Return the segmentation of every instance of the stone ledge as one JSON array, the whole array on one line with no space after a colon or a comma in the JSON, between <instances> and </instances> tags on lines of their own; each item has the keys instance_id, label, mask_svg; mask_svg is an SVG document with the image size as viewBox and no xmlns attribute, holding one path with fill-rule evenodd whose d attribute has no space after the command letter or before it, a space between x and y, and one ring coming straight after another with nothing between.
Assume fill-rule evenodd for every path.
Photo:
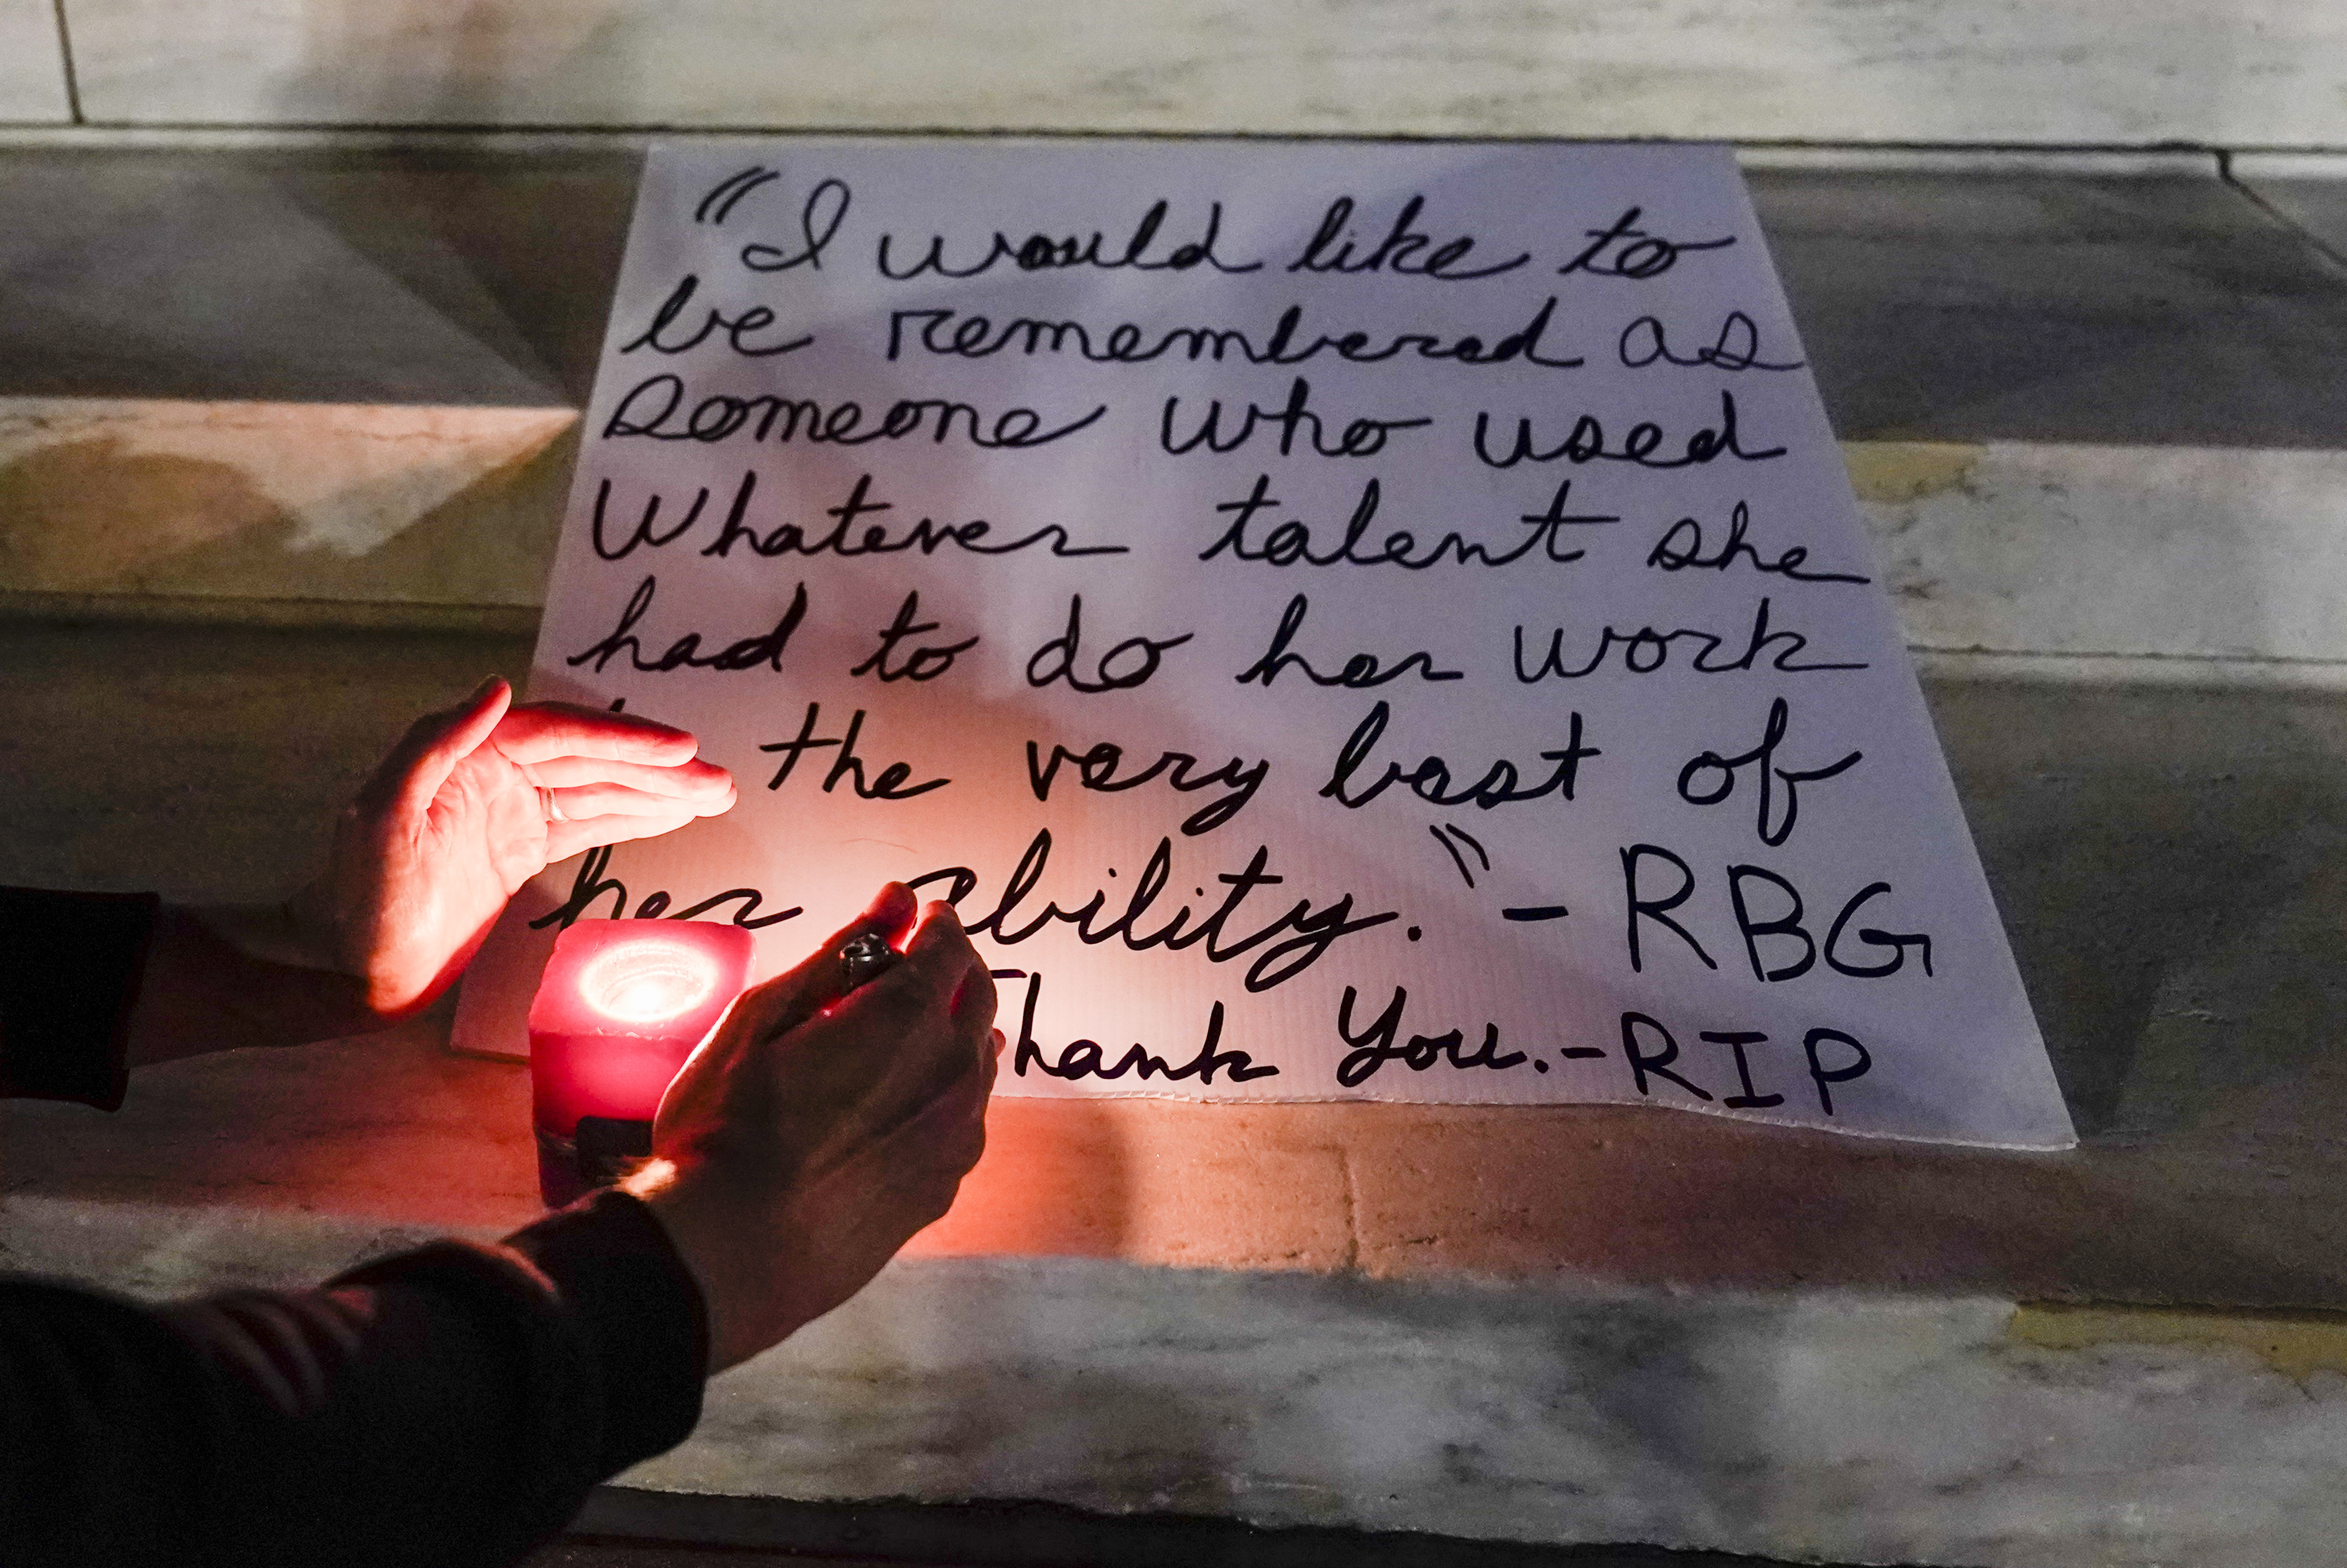
<instances>
[{"instance_id":1,"label":"stone ledge","mask_svg":"<svg viewBox=\"0 0 2347 1568\"><path fill-rule=\"evenodd\" d=\"M2347 1378L2321 1365L2277 1367L2267 1319L2197 1313L2192 1335L2159 1340L2137 1315L2058 1314L1995 1298L1843 1292L1649 1291L1571 1279L1499 1289L1474 1282L1163 1268L1095 1259L899 1260L847 1306L711 1385L699 1429L682 1447L626 1472L602 1514L719 1522L732 1545L758 1524L752 1500L954 1503L1037 1499L1100 1513L1210 1515L1274 1527L1332 1527L1524 1542L1638 1542L1804 1560L2064 1568L2183 1561L2278 1568L2331 1560L2347 1518ZM5 1210L11 1266L96 1278L143 1295L297 1282L415 1242L421 1232L285 1209L251 1213L11 1196Z\"/></svg>"},{"instance_id":2,"label":"stone ledge","mask_svg":"<svg viewBox=\"0 0 2347 1568\"><path fill-rule=\"evenodd\" d=\"M168 0L68 0L82 103L92 118L117 122L768 127L822 128L1742 138L2055 143L2334 145L2347 137L2333 69L2342 27L2321 0L2162 9L2152 26L2116 0L2048 7L1900 0L1854 7L1820 0L1754 0L1731 7L1671 0L1596 10L1544 0L1454 0L1434 15L1410 5L1302 5L1236 9L1199 0L969 0L944 9L915 0L876 0L858 7L703 0L616 10L482 0L460 11L390 12L353 0L207 11L198 29Z\"/></svg>"},{"instance_id":3,"label":"stone ledge","mask_svg":"<svg viewBox=\"0 0 2347 1568\"><path fill-rule=\"evenodd\" d=\"M2342 1192L2347 945L2347 712L2324 694L1994 681L1928 687L1958 784L2085 1143L2073 1155L2028 1156L1848 1141L1641 1109L997 1103L990 1152L951 1215L851 1306L713 1386L701 1432L626 1483L675 1498L1042 1499L1086 1509L1551 1542L1634 1540L1784 1557L2057 1568L2182 1560L2272 1568L2329 1560L2347 1525L2347 1378L2326 1368L2347 1296L2347 1205ZM68 1273L143 1294L303 1280L443 1230L493 1235L535 1211L523 1073L449 1055L423 1020L380 1039L191 1060L143 1072L121 1113L18 1103L0 1107L0 1241L11 1266ZM17 782L0 881L166 888L182 897L265 897L302 868L330 808L413 714L528 656L526 640L314 628L0 622L0 773Z\"/></svg>"},{"instance_id":4,"label":"stone ledge","mask_svg":"<svg viewBox=\"0 0 2347 1568\"><path fill-rule=\"evenodd\" d=\"M372 604L528 604L539 598L572 466L577 415L569 409L57 398L0 398L0 590L18 594L352 602L362 617Z\"/></svg>"},{"instance_id":5,"label":"stone ledge","mask_svg":"<svg viewBox=\"0 0 2347 1568\"><path fill-rule=\"evenodd\" d=\"M397 624L397 605L518 608L537 602L568 477L571 436L541 440L584 395L623 234L641 138L129 134L0 136L0 283L31 304L0 323L0 593L80 595L53 610L156 617L169 600L353 602L354 623ZM2267 662L2285 680L2347 656L2347 628L2324 605L2321 585L2347 568L2347 386L2332 351L2347 337L2347 268L2336 262L2341 160L2233 158L2192 154L2063 155L1843 149L1755 153L1751 182L1915 646L1928 651ZM438 442L405 448L381 437L395 427L440 430ZM434 608L405 623L449 624Z\"/></svg>"}]
</instances>

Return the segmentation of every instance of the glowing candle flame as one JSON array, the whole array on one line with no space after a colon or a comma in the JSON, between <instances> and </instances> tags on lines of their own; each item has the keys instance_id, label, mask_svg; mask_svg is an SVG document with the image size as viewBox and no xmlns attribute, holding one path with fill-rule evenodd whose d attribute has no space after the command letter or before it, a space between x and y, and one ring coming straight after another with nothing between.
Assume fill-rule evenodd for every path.
<instances>
[{"instance_id":1,"label":"glowing candle flame","mask_svg":"<svg viewBox=\"0 0 2347 1568\"><path fill-rule=\"evenodd\" d=\"M686 1014L708 999L718 983L717 966L705 955L674 942L649 939L613 948L589 963L579 979L581 999L603 1015L629 1023L651 1024Z\"/></svg>"}]
</instances>

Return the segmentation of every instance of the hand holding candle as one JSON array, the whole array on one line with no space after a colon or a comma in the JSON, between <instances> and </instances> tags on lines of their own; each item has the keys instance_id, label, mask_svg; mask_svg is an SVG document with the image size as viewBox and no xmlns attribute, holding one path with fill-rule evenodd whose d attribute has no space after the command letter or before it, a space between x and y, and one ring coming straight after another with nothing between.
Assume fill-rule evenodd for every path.
<instances>
[{"instance_id":1,"label":"hand holding candle","mask_svg":"<svg viewBox=\"0 0 2347 1568\"><path fill-rule=\"evenodd\" d=\"M856 922L836 933L799 967L743 994L711 1040L689 1061L660 1105L651 1164L624 1185L653 1207L702 1287L710 1315L712 1371L746 1358L852 1296L913 1234L943 1215L984 1145L984 1112L1002 1039L991 1027L997 1000L989 974L948 905L929 904L917 921L911 891L891 883ZM860 987L851 987L841 953L866 933L903 948L897 962Z\"/></svg>"}]
</instances>

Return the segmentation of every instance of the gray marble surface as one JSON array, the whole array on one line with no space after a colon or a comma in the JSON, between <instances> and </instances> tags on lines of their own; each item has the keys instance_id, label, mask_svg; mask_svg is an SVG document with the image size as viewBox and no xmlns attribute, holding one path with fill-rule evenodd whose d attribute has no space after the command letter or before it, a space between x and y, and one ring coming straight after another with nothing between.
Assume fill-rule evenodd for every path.
<instances>
[{"instance_id":1,"label":"gray marble surface","mask_svg":"<svg viewBox=\"0 0 2347 1568\"><path fill-rule=\"evenodd\" d=\"M0 123L58 124L70 118L64 63L54 6L46 0L0 0Z\"/></svg>"},{"instance_id":2,"label":"gray marble surface","mask_svg":"<svg viewBox=\"0 0 2347 1568\"><path fill-rule=\"evenodd\" d=\"M2002 0L1641 0L1599 7L1556 0L1290 0L1257 6L1143 0L877 0L847 7L800 0L481 0L460 7L402 0L67 0L84 101L96 119L153 122L1135 129L2083 144L2334 145L2347 139L2341 68L2347 18L2330 0L2010 5Z\"/></svg>"},{"instance_id":3,"label":"gray marble surface","mask_svg":"<svg viewBox=\"0 0 2347 1568\"><path fill-rule=\"evenodd\" d=\"M632 192L632 159L589 156L595 180L582 200L575 157L506 165L493 191L464 156L257 157L158 150L0 151L0 295L11 302L0 335L0 395L542 407L566 402L564 384L500 302L513 270L529 269L528 291L589 340L599 339ZM466 236L484 222L497 225L499 254L484 254ZM584 251L602 262L571 283L583 237Z\"/></svg>"},{"instance_id":4,"label":"gray marble surface","mask_svg":"<svg viewBox=\"0 0 2347 1568\"><path fill-rule=\"evenodd\" d=\"M2068 1568L2184 1563L2284 1568L2336 1561L2347 1530L2347 1377L2325 1369L2293 1378L2226 1347L2114 1344L2053 1350L2014 1337L2008 1301L1839 1293L1667 1292L1170 1269L1098 1260L1034 1258L900 1261L847 1306L711 1386L701 1427L684 1445L620 1477L620 1485L661 1491L812 1500L1046 1500L1105 1513L1163 1512L1526 1542L1636 1542L1827 1561ZM143 1296L299 1282L413 1243L418 1232L325 1214L17 1196L0 1207L0 1262L12 1268L91 1277Z\"/></svg>"},{"instance_id":5,"label":"gray marble surface","mask_svg":"<svg viewBox=\"0 0 2347 1568\"><path fill-rule=\"evenodd\" d=\"M56 43L56 10L43 0L0 0L0 125L59 125L73 117L66 94L66 57Z\"/></svg>"},{"instance_id":6,"label":"gray marble surface","mask_svg":"<svg viewBox=\"0 0 2347 1568\"><path fill-rule=\"evenodd\" d=\"M2241 186L2314 239L2326 251L2342 279L2347 279L2347 152L2332 151L2327 153L2239 155L2230 159L2229 173Z\"/></svg>"}]
</instances>

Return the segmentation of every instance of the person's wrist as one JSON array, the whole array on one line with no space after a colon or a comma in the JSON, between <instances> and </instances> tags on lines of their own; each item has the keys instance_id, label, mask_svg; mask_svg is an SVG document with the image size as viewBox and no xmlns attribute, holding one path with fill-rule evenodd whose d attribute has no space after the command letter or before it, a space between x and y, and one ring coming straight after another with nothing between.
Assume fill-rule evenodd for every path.
<instances>
[{"instance_id":1,"label":"person's wrist","mask_svg":"<svg viewBox=\"0 0 2347 1568\"><path fill-rule=\"evenodd\" d=\"M772 1282L758 1276L764 1259L753 1255L759 1233L748 1218L745 1203L706 1161L655 1158L620 1184L620 1188L644 1204L661 1225L701 1292L709 1329L711 1373L738 1364L784 1337L765 1321L777 1297Z\"/></svg>"},{"instance_id":2,"label":"person's wrist","mask_svg":"<svg viewBox=\"0 0 2347 1568\"><path fill-rule=\"evenodd\" d=\"M322 875L302 885L280 905L291 949L299 955L305 966L361 978L366 978L345 961L341 928L327 876Z\"/></svg>"},{"instance_id":3,"label":"person's wrist","mask_svg":"<svg viewBox=\"0 0 2347 1568\"><path fill-rule=\"evenodd\" d=\"M247 957L282 968L335 973L344 972L334 963L331 945L315 938L297 905L304 895L300 893L278 904L188 906L184 912L210 934Z\"/></svg>"}]
</instances>

